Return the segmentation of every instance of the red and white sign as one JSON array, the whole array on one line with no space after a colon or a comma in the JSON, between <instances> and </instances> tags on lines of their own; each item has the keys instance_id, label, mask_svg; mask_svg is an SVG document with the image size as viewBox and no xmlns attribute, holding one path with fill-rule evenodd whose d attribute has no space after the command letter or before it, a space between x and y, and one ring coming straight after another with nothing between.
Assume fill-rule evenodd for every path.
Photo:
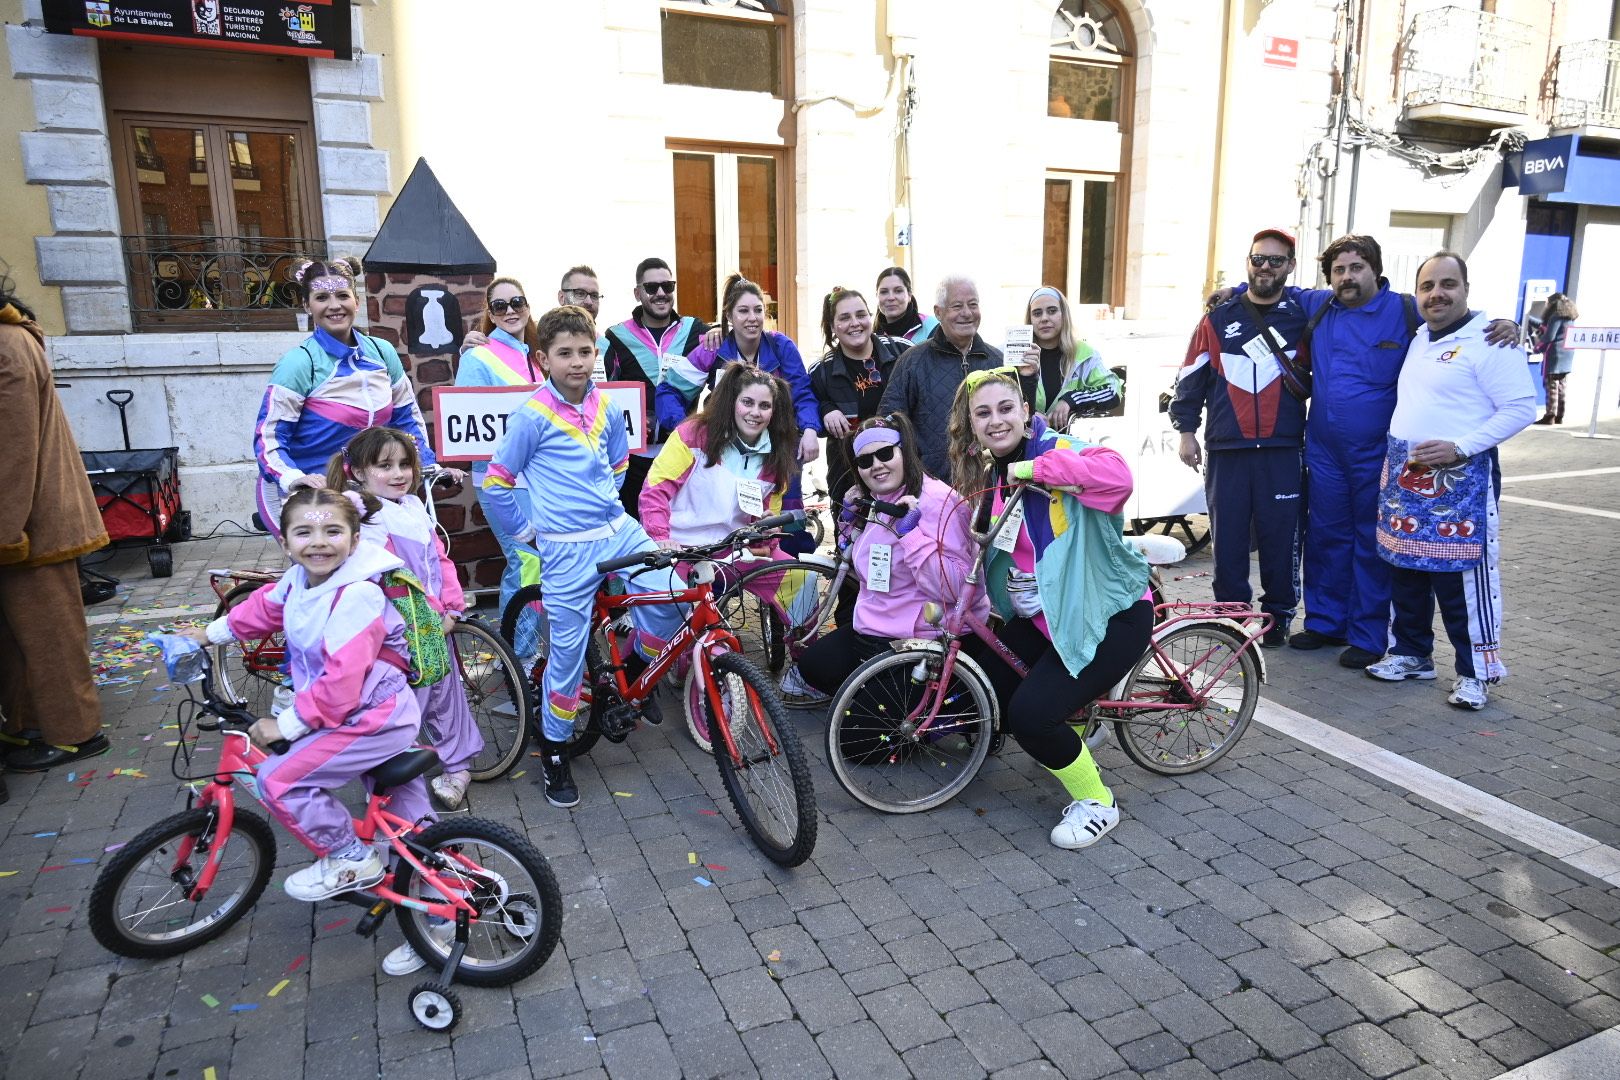
<instances>
[{"instance_id":1,"label":"red and white sign","mask_svg":"<svg viewBox=\"0 0 1620 1080\"><path fill-rule=\"evenodd\" d=\"M471 387L439 386L433 388L433 442L437 458L453 461L488 461L505 432L509 415L522 406L538 387L532 384L501 387ZM625 419L630 452L645 450L647 406L644 383L628 381L596 383L597 388L609 398L611 407L621 410Z\"/></svg>"},{"instance_id":2,"label":"red and white sign","mask_svg":"<svg viewBox=\"0 0 1620 1080\"><path fill-rule=\"evenodd\" d=\"M1298 39L1285 38L1267 35L1264 39L1263 63L1267 66L1288 69L1297 69L1300 48Z\"/></svg>"}]
</instances>

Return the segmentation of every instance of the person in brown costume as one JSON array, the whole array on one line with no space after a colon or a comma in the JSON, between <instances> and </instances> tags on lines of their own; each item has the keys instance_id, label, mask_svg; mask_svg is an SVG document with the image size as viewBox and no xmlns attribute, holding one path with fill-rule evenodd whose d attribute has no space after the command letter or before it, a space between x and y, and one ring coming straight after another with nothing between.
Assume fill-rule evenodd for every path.
<instances>
[{"instance_id":1,"label":"person in brown costume","mask_svg":"<svg viewBox=\"0 0 1620 1080\"><path fill-rule=\"evenodd\" d=\"M39 771L106 753L110 744L101 731L100 705L89 662L85 616L75 559L109 543L72 433L55 390L53 376L33 313L13 295L10 282L0 275L0 431L5 433L6 492L0 499L0 712L5 713L0 735L6 769L23 772Z\"/></svg>"}]
</instances>

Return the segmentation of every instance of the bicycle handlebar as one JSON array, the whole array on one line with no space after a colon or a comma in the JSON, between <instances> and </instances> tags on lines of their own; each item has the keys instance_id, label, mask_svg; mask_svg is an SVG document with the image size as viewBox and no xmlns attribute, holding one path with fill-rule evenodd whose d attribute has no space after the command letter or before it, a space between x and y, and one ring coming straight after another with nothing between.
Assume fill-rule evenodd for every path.
<instances>
[{"instance_id":1,"label":"bicycle handlebar","mask_svg":"<svg viewBox=\"0 0 1620 1080\"><path fill-rule=\"evenodd\" d=\"M909 512L909 508L904 505L887 502L876 498L869 498L867 501L871 508L894 517L902 517Z\"/></svg>"},{"instance_id":2,"label":"bicycle handlebar","mask_svg":"<svg viewBox=\"0 0 1620 1080\"><path fill-rule=\"evenodd\" d=\"M596 573L605 575L642 564L649 568L666 567L682 561L693 561L707 557L715 552L740 547L761 538L768 533L779 529L785 532L803 531L806 526L806 516L804 510L794 510L757 520L733 532L720 541L672 550L648 550L596 563Z\"/></svg>"}]
</instances>

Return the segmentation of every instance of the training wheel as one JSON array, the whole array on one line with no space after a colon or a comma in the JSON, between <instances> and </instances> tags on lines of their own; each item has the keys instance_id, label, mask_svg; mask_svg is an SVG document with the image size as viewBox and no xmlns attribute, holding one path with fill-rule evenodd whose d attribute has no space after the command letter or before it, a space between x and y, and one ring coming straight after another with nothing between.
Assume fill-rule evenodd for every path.
<instances>
[{"instance_id":1,"label":"training wheel","mask_svg":"<svg viewBox=\"0 0 1620 1080\"><path fill-rule=\"evenodd\" d=\"M412 1016L421 1026L434 1031L447 1031L455 1026L459 1018L460 1003L458 997L449 987L437 982L426 982L414 987L410 993L408 1003Z\"/></svg>"}]
</instances>

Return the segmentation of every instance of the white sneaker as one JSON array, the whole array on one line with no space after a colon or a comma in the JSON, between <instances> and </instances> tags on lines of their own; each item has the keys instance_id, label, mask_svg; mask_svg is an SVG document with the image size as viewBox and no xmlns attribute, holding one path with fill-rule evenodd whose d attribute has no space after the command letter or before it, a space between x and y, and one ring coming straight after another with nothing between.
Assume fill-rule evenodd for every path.
<instances>
[{"instance_id":1,"label":"white sneaker","mask_svg":"<svg viewBox=\"0 0 1620 1080\"><path fill-rule=\"evenodd\" d=\"M422 958L407 941L394 949L384 957L381 966L383 973L390 976L399 976L413 973L427 966L427 961ZM455 924L447 921L428 925L428 934L435 943L448 949L454 940Z\"/></svg>"},{"instance_id":2,"label":"white sneaker","mask_svg":"<svg viewBox=\"0 0 1620 1080\"><path fill-rule=\"evenodd\" d=\"M430 782L431 792L446 810L456 810L461 804L470 781L470 772L466 770L457 770L433 778Z\"/></svg>"},{"instance_id":3,"label":"white sneaker","mask_svg":"<svg viewBox=\"0 0 1620 1080\"><path fill-rule=\"evenodd\" d=\"M1455 681L1453 691L1447 700L1448 704L1461 708L1480 710L1486 706L1488 699L1486 684L1480 679L1469 677L1459 677Z\"/></svg>"},{"instance_id":4,"label":"white sneaker","mask_svg":"<svg viewBox=\"0 0 1620 1080\"><path fill-rule=\"evenodd\" d=\"M830 700L830 696L809 685L803 678L795 664L789 666L780 677L779 690L782 697L795 704L807 704Z\"/></svg>"},{"instance_id":5,"label":"white sneaker","mask_svg":"<svg viewBox=\"0 0 1620 1080\"><path fill-rule=\"evenodd\" d=\"M312 902L325 899L342 893L369 887L380 883L385 875L385 865L375 849L368 846L363 857L357 860L328 856L321 857L311 865L289 876L284 883L284 889L291 898Z\"/></svg>"},{"instance_id":6,"label":"white sneaker","mask_svg":"<svg viewBox=\"0 0 1620 1080\"><path fill-rule=\"evenodd\" d=\"M273 691L272 698L272 716L278 716L289 708L293 707L296 694L290 683L283 682L277 684Z\"/></svg>"},{"instance_id":7,"label":"white sneaker","mask_svg":"<svg viewBox=\"0 0 1620 1080\"><path fill-rule=\"evenodd\" d=\"M1366 675L1380 680L1394 682L1408 680L1432 681L1437 677L1432 659L1392 654L1388 654L1381 660L1365 668Z\"/></svg>"},{"instance_id":8,"label":"white sneaker","mask_svg":"<svg viewBox=\"0 0 1620 1080\"><path fill-rule=\"evenodd\" d=\"M1091 846L1114 828L1120 820L1120 813L1117 806L1109 806L1093 798L1072 802L1066 807L1062 821L1053 829L1050 838L1053 844L1061 848L1073 850Z\"/></svg>"}]
</instances>

